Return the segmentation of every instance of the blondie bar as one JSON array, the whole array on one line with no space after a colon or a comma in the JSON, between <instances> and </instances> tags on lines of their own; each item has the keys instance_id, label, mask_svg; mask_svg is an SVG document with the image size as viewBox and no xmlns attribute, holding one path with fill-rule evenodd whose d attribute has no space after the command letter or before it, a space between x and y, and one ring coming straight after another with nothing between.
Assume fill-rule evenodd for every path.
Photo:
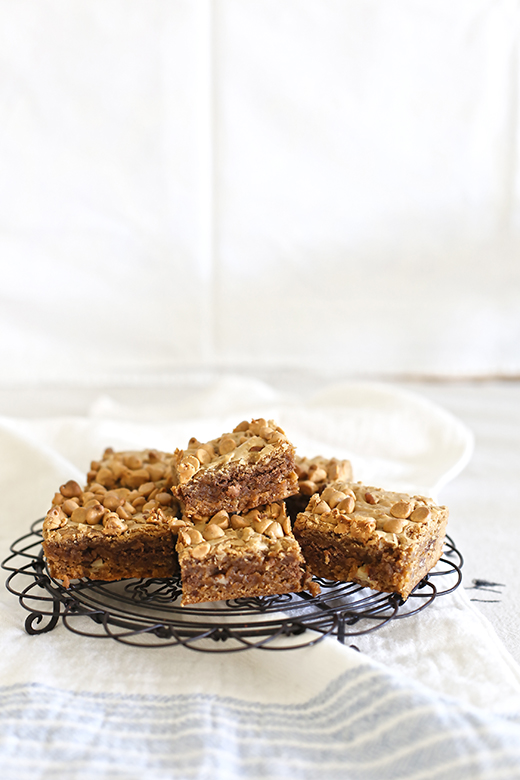
<instances>
[{"instance_id":1,"label":"blondie bar","mask_svg":"<svg viewBox=\"0 0 520 780\"><path fill-rule=\"evenodd\" d=\"M211 517L221 510L231 513L244 512L252 508L284 499L298 491L298 483L295 468L295 450L282 429L273 422L260 418L250 422L242 421L233 431L203 444L193 437L186 450L175 450L173 461L173 493L180 501L183 513L194 520L201 520Z\"/></svg>"},{"instance_id":2,"label":"blondie bar","mask_svg":"<svg viewBox=\"0 0 520 780\"><path fill-rule=\"evenodd\" d=\"M178 532L177 550L179 557L183 594L181 604L185 605L202 602L228 600L243 597L254 597L308 590L315 595L320 590L307 571L299 546L292 533L283 502L275 502L240 515L231 515L223 509L208 520L188 525L184 520L171 520L173 529Z\"/></svg>"},{"instance_id":3,"label":"blondie bar","mask_svg":"<svg viewBox=\"0 0 520 780\"><path fill-rule=\"evenodd\" d=\"M92 463L85 489L72 479L60 487L43 522L43 550L52 577L62 580L67 588L72 579L83 578L108 581L129 578L154 577L167 577L179 570L175 548L176 538L167 521L176 516L179 510L178 503L169 490L171 454L148 450L141 452L132 451L115 453L109 448L100 460Z\"/></svg>"},{"instance_id":4,"label":"blondie bar","mask_svg":"<svg viewBox=\"0 0 520 780\"><path fill-rule=\"evenodd\" d=\"M441 557L448 516L446 507L437 505L429 498L388 491L355 483L337 481L328 486L321 494L314 494L310 499L307 509L298 515L294 525L294 533L301 546L308 568L314 575L331 580L352 581L379 591L398 593L404 600Z\"/></svg>"}]
</instances>

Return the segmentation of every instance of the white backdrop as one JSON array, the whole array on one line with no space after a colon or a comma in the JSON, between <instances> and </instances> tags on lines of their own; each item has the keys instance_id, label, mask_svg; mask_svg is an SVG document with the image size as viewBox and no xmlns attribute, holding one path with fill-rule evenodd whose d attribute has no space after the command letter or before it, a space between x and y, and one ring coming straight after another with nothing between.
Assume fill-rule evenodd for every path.
<instances>
[{"instance_id":1,"label":"white backdrop","mask_svg":"<svg viewBox=\"0 0 520 780\"><path fill-rule=\"evenodd\" d=\"M507 0L74 0L0 0L0 383L164 381L181 369L284 366L356 376L520 374L519 1Z\"/></svg>"}]
</instances>

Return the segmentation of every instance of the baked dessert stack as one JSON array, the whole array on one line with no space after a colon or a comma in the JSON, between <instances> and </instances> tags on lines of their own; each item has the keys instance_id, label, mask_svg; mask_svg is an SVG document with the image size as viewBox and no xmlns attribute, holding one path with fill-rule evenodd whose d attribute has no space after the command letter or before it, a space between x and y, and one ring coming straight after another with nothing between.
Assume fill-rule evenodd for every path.
<instances>
[{"instance_id":1,"label":"baked dessert stack","mask_svg":"<svg viewBox=\"0 0 520 780\"><path fill-rule=\"evenodd\" d=\"M93 461L84 488L72 480L61 486L43 523L43 548L51 576L69 586L71 579L113 580L181 575L182 605L304 591L317 595L320 586L311 577L358 583L376 590L399 594L405 600L441 557L449 511L428 498L398 493L353 482L349 460L299 457L283 430L271 420L242 421L230 432L203 443L192 437L185 449L170 453L154 450L115 452L109 447L99 461Z\"/></svg>"},{"instance_id":2,"label":"baked dessert stack","mask_svg":"<svg viewBox=\"0 0 520 780\"><path fill-rule=\"evenodd\" d=\"M230 433L205 443L192 439L187 449L175 451L173 462L173 492L182 507L182 518L169 521L172 529L178 533L177 549L183 590L182 604L289 593L309 589L315 594L319 589L308 572L299 545L293 535L284 500L298 491L298 480L295 468L295 450L282 429L272 421L258 419L242 422Z\"/></svg>"}]
</instances>

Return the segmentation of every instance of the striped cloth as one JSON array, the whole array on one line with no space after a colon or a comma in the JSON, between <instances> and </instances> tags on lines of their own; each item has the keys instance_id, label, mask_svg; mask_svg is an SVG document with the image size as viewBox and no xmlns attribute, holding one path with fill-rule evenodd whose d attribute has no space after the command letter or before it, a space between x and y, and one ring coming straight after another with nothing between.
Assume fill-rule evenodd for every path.
<instances>
[{"instance_id":1,"label":"striped cloth","mask_svg":"<svg viewBox=\"0 0 520 780\"><path fill-rule=\"evenodd\" d=\"M3 686L0 690L0 747L2 780L74 778L78 780L175 780L219 780L277 778L344 780L434 780L493 780L520 778L520 716L504 718L432 694L420 685L413 685L367 661L335 678L322 692L303 704L268 704L212 695L127 695L74 692L38 684Z\"/></svg>"}]
</instances>

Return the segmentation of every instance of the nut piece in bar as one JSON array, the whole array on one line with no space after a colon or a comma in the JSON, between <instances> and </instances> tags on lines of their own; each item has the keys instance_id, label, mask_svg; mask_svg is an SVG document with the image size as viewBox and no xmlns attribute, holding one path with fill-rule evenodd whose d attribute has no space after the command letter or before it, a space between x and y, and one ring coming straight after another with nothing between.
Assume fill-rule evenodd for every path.
<instances>
[{"instance_id":1,"label":"nut piece in bar","mask_svg":"<svg viewBox=\"0 0 520 780\"><path fill-rule=\"evenodd\" d=\"M308 567L313 575L331 580L355 582L378 591L398 593L404 600L441 557L448 516L446 507L437 505L429 498L388 491L355 483L337 481L311 497L307 509L298 515L293 529L296 538L300 543Z\"/></svg>"},{"instance_id":2,"label":"nut piece in bar","mask_svg":"<svg viewBox=\"0 0 520 780\"><path fill-rule=\"evenodd\" d=\"M239 515L231 515L223 509L206 521L179 529L177 545L183 592L181 604L186 605L196 603L297 592L307 590L316 596L320 589L307 571L299 546L292 534L283 502L276 502Z\"/></svg>"},{"instance_id":3,"label":"nut piece in bar","mask_svg":"<svg viewBox=\"0 0 520 780\"><path fill-rule=\"evenodd\" d=\"M200 520L211 517L221 510L231 513L240 513L255 507L282 500L298 491L295 467L295 451L282 429L273 422L262 418L241 422L233 431L203 444L193 437L186 450L176 450L173 457L173 493L180 501L184 515L196 520Z\"/></svg>"},{"instance_id":4,"label":"nut piece in bar","mask_svg":"<svg viewBox=\"0 0 520 780\"><path fill-rule=\"evenodd\" d=\"M295 467L298 478L298 493L287 499L287 510L290 517L294 520L299 512L304 511L309 502L309 498L315 493L320 493L331 483L338 480L349 482L353 479L351 462L347 459L341 460L334 457L329 459L319 456L309 458L296 455L295 462Z\"/></svg>"},{"instance_id":5,"label":"nut piece in bar","mask_svg":"<svg viewBox=\"0 0 520 780\"><path fill-rule=\"evenodd\" d=\"M161 479L154 483L149 479L134 490L118 486L109 488L94 481L83 490L77 482L71 480L63 485L53 499L53 505L44 519L42 545L51 576L63 581L67 588L72 579L83 578L108 581L131 578L172 576L179 569L175 550L176 536L167 522L177 515L178 505L170 493L166 493Z\"/></svg>"}]
</instances>

